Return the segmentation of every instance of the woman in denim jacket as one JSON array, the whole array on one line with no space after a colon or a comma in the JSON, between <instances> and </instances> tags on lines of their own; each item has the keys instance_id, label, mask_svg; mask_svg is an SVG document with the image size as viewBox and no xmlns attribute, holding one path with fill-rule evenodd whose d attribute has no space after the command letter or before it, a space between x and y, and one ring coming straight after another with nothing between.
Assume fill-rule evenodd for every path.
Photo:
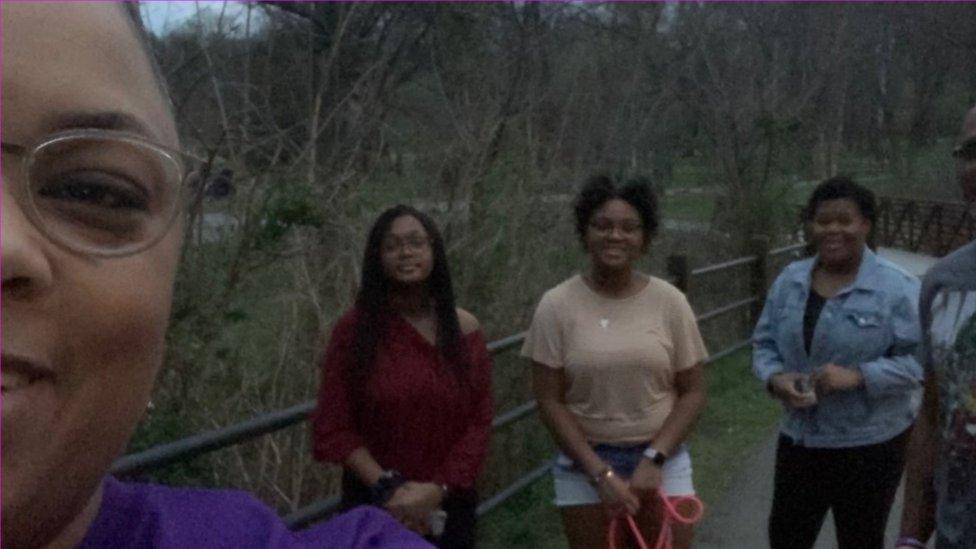
<instances>
[{"instance_id":1,"label":"woman in denim jacket","mask_svg":"<svg viewBox=\"0 0 976 549\"><path fill-rule=\"evenodd\" d=\"M790 263L773 284L753 337L753 369L773 396L783 402L785 410L776 456L774 497L768 528L771 548L807 548L813 546L828 509L833 510L839 548L883 548L885 524L903 468L906 437L916 416L922 370L916 358L921 333L917 311L919 280L873 252L865 245L876 219L874 193L846 178L837 177L821 183L811 195L805 211L817 256Z\"/></svg>"}]
</instances>

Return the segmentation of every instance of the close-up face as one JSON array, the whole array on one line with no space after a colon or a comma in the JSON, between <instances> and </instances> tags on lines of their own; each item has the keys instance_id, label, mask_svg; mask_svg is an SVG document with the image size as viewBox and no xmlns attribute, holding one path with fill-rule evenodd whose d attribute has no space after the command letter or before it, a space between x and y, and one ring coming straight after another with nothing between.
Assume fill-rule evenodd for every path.
<instances>
[{"instance_id":1,"label":"close-up face","mask_svg":"<svg viewBox=\"0 0 976 549\"><path fill-rule=\"evenodd\" d=\"M430 237L421 222L411 215L404 215L395 219L381 242L381 259L384 273L394 285L408 286L426 282L430 275L433 267L433 255Z\"/></svg>"},{"instance_id":2,"label":"close-up face","mask_svg":"<svg viewBox=\"0 0 976 549\"><path fill-rule=\"evenodd\" d=\"M58 533L94 500L93 495L114 458L121 453L145 409L162 357L181 239L173 192L174 160L161 151L177 149L179 145L171 115L144 51L122 9L116 4L2 4L3 61L2 342L2 510L4 547L38 546Z\"/></svg>"},{"instance_id":3,"label":"close-up face","mask_svg":"<svg viewBox=\"0 0 976 549\"><path fill-rule=\"evenodd\" d=\"M963 191L964 196L967 201L976 202L976 107L967 113L964 123L962 136L955 151L957 179Z\"/></svg>"},{"instance_id":4,"label":"close-up face","mask_svg":"<svg viewBox=\"0 0 976 549\"><path fill-rule=\"evenodd\" d=\"M857 204L851 199L824 200L818 204L811 223L811 232L821 262L827 265L846 265L859 259L867 240L871 227L869 220L863 216Z\"/></svg>"},{"instance_id":5,"label":"close-up face","mask_svg":"<svg viewBox=\"0 0 976 549\"><path fill-rule=\"evenodd\" d=\"M641 256L645 248L645 241L642 220L637 210L624 200L613 198L601 205L591 216L586 230L585 241L586 248L595 267L613 270L628 268Z\"/></svg>"}]
</instances>

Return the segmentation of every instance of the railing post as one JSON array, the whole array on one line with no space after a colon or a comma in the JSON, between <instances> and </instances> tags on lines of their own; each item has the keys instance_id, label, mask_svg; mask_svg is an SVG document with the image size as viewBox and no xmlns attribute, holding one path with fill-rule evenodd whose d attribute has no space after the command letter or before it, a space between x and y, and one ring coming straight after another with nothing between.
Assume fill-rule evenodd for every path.
<instances>
[{"instance_id":1,"label":"railing post","mask_svg":"<svg viewBox=\"0 0 976 549\"><path fill-rule=\"evenodd\" d=\"M676 287L686 294L688 294L690 286L691 272L689 261L687 255L681 254L668 255L667 262L667 272L669 277L673 280Z\"/></svg>"},{"instance_id":2,"label":"railing post","mask_svg":"<svg viewBox=\"0 0 976 549\"><path fill-rule=\"evenodd\" d=\"M916 240L916 204L914 201L910 203L910 210L911 214L909 218L909 228L908 232L909 236L908 243L908 247L910 251L917 252L917 244L918 240Z\"/></svg>"},{"instance_id":3,"label":"railing post","mask_svg":"<svg viewBox=\"0 0 976 549\"><path fill-rule=\"evenodd\" d=\"M754 325L758 321L763 309L768 288L767 275L767 268L769 248L769 238L766 236L753 236L750 240L750 253L756 257L756 261L751 264L750 281L750 293L758 298L753 304L752 309L752 322Z\"/></svg>"},{"instance_id":4,"label":"railing post","mask_svg":"<svg viewBox=\"0 0 976 549\"><path fill-rule=\"evenodd\" d=\"M880 201L880 215L882 228L879 232L881 233L878 246L892 246L891 229L891 214L892 206L890 198L886 197L882 197Z\"/></svg>"}]
</instances>

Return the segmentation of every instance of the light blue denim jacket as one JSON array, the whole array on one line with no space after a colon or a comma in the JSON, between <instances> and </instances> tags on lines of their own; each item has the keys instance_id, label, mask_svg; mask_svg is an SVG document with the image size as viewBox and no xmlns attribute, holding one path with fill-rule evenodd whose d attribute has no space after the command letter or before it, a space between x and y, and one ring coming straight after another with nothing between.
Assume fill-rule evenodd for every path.
<instances>
[{"instance_id":1,"label":"light blue denim jacket","mask_svg":"<svg viewBox=\"0 0 976 549\"><path fill-rule=\"evenodd\" d=\"M787 266L771 287L760 319L753 334L753 370L765 385L772 374L783 372L807 372L829 362L859 370L865 380L861 387L820 397L815 407L799 410L787 407L781 431L801 446L827 448L851 447L883 442L899 434L912 424L917 414L923 372L917 358L921 337L918 307L920 283L917 278L865 248L859 270L854 282L825 303L815 328L809 356L804 346L803 318L811 284L811 275L816 257L799 260Z\"/></svg>"}]
</instances>

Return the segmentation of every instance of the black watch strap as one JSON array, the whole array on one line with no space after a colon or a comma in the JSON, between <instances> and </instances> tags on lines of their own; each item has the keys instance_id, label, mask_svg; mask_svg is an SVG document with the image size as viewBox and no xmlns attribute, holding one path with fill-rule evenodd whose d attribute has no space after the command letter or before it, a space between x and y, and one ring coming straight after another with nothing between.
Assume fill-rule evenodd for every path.
<instances>
[{"instance_id":1,"label":"black watch strap","mask_svg":"<svg viewBox=\"0 0 976 549\"><path fill-rule=\"evenodd\" d=\"M644 452L644 456L648 458L656 467L662 467L667 459L667 455L649 446Z\"/></svg>"},{"instance_id":2,"label":"black watch strap","mask_svg":"<svg viewBox=\"0 0 976 549\"><path fill-rule=\"evenodd\" d=\"M376 483L370 487L370 499L372 504L376 506L382 506L386 504L393 495L397 489L405 483L405 479L396 470L387 470L382 473Z\"/></svg>"}]
</instances>

